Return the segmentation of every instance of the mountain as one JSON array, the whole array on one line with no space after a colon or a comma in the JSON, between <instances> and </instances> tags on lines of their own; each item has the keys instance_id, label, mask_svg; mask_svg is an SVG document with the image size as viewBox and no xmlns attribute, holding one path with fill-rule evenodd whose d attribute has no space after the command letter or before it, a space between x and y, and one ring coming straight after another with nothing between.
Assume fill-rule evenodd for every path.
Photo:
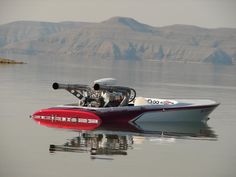
<instances>
[{"instance_id":1,"label":"mountain","mask_svg":"<svg viewBox=\"0 0 236 177\"><path fill-rule=\"evenodd\" d=\"M231 64L236 62L236 29L224 28L212 29L202 28L194 26L184 25L176 25L161 27L154 27L139 22L131 18L119 17L114 17L99 23L64 22L60 23L36 22L15 22L8 24L0 25L0 53L11 52L17 53L32 54L46 53L74 55L81 57L90 57L116 59L139 60L143 60L147 59L165 61L201 62L225 64Z\"/></svg>"},{"instance_id":2,"label":"mountain","mask_svg":"<svg viewBox=\"0 0 236 177\"><path fill-rule=\"evenodd\" d=\"M18 22L13 22L8 24L2 25L0 25L0 47L3 47L7 45L12 44L19 42L26 41L36 40L43 37L47 37L53 34L73 29L77 29L85 24L86 23L74 22L63 22L59 23L43 22L23 21L16 21Z\"/></svg>"}]
</instances>

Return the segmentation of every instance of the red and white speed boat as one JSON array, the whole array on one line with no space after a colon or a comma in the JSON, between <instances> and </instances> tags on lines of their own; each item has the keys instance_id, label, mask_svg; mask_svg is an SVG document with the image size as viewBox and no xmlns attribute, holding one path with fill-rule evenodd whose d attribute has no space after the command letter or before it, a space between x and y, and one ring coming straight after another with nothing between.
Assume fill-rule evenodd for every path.
<instances>
[{"instance_id":1,"label":"red and white speed boat","mask_svg":"<svg viewBox=\"0 0 236 177\"><path fill-rule=\"evenodd\" d=\"M79 128L85 130L89 130L97 128L102 123L129 123L156 122L198 122L207 121L209 114L220 104L211 100L187 99L164 99L154 98L136 97L136 93L134 89L128 87L116 86L115 83L115 79L110 78L100 79L101 80L94 81L94 85L92 88L87 85L75 84L63 84L53 83L53 89L65 89L75 96L79 99L78 103L73 104L61 105L50 108L39 110L32 115L32 118L41 124L45 125L50 124L50 125L55 124L56 127L61 128L66 128L75 129Z\"/></svg>"}]
</instances>

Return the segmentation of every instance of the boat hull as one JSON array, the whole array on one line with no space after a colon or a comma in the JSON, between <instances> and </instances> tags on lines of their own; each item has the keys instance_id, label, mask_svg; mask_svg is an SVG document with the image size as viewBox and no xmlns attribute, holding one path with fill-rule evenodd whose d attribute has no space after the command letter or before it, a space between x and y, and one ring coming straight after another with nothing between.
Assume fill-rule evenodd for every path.
<instances>
[{"instance_id":1,"label":"boat hull","mask_svg":"<svg viewBox=\"0 0 236 177\"><path fill-rule=\"evenodd\" d=\"M214 110L217 105L207 105L203 106L199 106L177 107L165 107L167 108L161 107L150 106L142 107L135 107L126 109L124 108L122 109L102 111L97 113L100 118L101 118L103 122L107 123L116 122L199 122L206 121L209 119L208 117L210 113Z\"/></svg>"},{"instance_id":2,"label":"boat hull","mask_svg":"<svg viewBox=\"0 0 236 177\"><path fill-rule=\"evenodd\" d=\"M204 122L208 120L209 115L219 104L212 104L210 105L193 106L181 107L175 107L171 106L167 107L153 106L129 106L121 107L99 108L90 108L70 106L60 106L52 108L45 109L38 111L32 115L32 118L41 125L50 126L50 127L71 129L90 130L96 129L101 123L105 124L122 123L133 123L138 124L148 122Z\"/></svg>"},{"instance_id":3,"label":"boat hull","mask_svg":"<svg viewBox=\"0 0 236 177\"><path fill-rule=\"evenodd\" d=\"M160 111L156 111L146 112L142 114L136 118L131 121L138 122L182 122L199 122L206 121L209 119L209 115L214 109L214 107L201 107L200 108L196 108L176 109L172 109L166 110L164 109Z\"/></svg>"}]
</instances>

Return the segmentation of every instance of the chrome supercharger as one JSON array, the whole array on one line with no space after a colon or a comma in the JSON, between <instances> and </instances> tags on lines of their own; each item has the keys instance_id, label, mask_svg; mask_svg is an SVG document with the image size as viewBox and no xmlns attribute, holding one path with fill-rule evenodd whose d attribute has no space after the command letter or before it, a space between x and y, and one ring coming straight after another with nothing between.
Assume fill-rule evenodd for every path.
<instances>
[{"instance_id":1,"label":"chrome supercharger","mask_svg":"<svg viewBox=\"0 0 236 177\"><path fill-rule=\"evenodd\" d=\"M90 85L78 84L69 84L53 83L53 86L52 84L53 89L65 89L79 99L78 105L82 106L93 107L108 107L121 106L125 106L127 105L135 99L136 95L136 91L132 88L120 86L116 86L116 79L112 78L102 78L104 79L95 80L93 83L93 87L88 86Z\"/></svg>"}]
</instances>

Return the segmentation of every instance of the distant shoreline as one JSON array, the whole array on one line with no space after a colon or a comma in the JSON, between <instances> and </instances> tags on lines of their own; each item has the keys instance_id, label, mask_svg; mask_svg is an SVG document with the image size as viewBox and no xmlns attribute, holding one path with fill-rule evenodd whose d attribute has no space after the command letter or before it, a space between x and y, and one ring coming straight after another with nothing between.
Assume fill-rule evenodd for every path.
<instances>
[{"instance_id":1,"label":"distant shoreline","mask_svg":"<svg viewBox=\"0 0 236 177\"><path fill-rule=\"evenodd\" d=\"M26 64L24 62L20 61L13 60L4 58L0 58L0 64Z\"/></svg>"}]
</instances>

